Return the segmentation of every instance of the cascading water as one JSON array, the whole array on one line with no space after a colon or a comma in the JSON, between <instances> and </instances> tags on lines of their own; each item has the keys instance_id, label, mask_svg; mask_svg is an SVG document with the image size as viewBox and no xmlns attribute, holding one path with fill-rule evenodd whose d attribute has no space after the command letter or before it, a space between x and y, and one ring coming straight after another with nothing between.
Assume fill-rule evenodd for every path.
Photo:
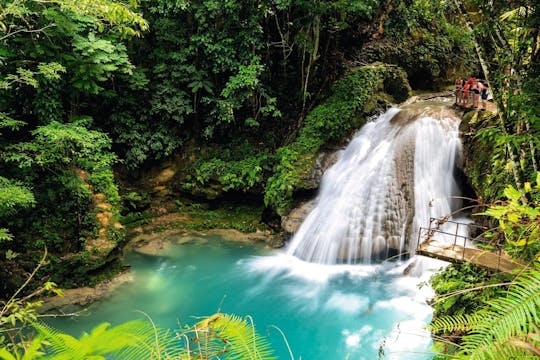
<instances>
[{"instance_id":1,"label":"cascading water","mask_svg":"<svg viewBox=\"0 0 540 360\"><path fill-rule=\"evenodd\" d=\"M454 176L456 159L460 155L461 147L458 135L459 118L445 108L416 107L401 109L392 108L376 120L365 125L342 153L337 163L324 173L315 207L302 224L288 248L288 253L306 261L326 264L345 263L367 263L412 250L416 245L418 227L428 225L430 217L438 218L449 214L460 205L454 197L460 193Z\"/></svg>"},{"instance_id":2,"label":"cascading water","mask_svg":"<svg viewBox=\"0 0 540 360\"><path fill-rule=\"evenodd\" d=\"M50 320L62 329L79 337L80 331L105 321L113 323L133 319L135 309L149 315L156 324L172 330L195 315L208 315L220 311L253 316L258 329L265 329L280 359L287 359L291 350L284 346L281 331L285 334L295 358L318 359L348 359L369 360L379 358L383 352L385 359L431 360L431 334L424 328L431 318L432 310L425 300L434 295L429 287L418 288L418 283L427 281L430 271L418 271L416 266L414 276L404 276L405 269L410 274L411 261L385 262L371 265L323 264L366 262L373 258L384 258L388 253L399 252L416 245L415 232L419 225L426 225L430 216L436 217L447 214L460 204L451 201L451 196L457 193L457 186L453 176L454 163L460 147L457 135L458 120L443 107L426 108L424 104L414 104L402 110L392 109L375 121L368 123L343 152L338 163L325 173L316 209L305 221L285 255L281 252L269 254L268 250L224 241L202 234L190 244L185 244L185 234L178 239L179 245L167 247L161 255L155 257L133 253L125 255L132 268L133 283L126 284L109 298L90 307L92 315L71 321L64 317ZM439 268L442 264L431 258L426 270Z\"/></svg>"}]
</instances>

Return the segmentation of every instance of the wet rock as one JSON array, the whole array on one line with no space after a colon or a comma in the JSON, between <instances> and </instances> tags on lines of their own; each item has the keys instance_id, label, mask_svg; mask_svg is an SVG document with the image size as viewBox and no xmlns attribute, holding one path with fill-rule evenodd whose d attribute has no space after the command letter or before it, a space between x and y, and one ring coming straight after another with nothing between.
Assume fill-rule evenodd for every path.
<instances>
[{"instance_id":1,"label":"wet rock","mask_svg":"<svg viewBox=\"0 0 540 360\"><path fill-rule=\"evenodd\" d=\"M315 202L316 201L313 200L303 203L299 206L291 211L288 215L282 217L282 221L281 225L283 229L286 233L293 234L296 232L304 220L307 216L312 210L315 206Z\"/></svg>"},{"instance_id":2,"label":"wet rock","mask_svg":"<svg viewBox=\"0 0 540 360\"><path fill-rule=\"evenodd\" d=\"M308 190L317 189L319 186L322 177L325 171L333 165L337 160L339 154L339 150L332 150L319 153L315 165L308 175L303 179L303 188Z\"/></svg>"}]
</instances>

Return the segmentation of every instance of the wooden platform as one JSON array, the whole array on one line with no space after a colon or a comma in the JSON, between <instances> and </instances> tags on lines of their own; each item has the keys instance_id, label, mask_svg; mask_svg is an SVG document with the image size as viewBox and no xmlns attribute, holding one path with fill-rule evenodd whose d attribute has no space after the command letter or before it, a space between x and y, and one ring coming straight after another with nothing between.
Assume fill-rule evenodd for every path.
<instances>
[{"instance_id":1,"label":"wooden platform","mask_svg":"<svg viewBox=\"0 0 540 360\"><path fill-rule=\"evenodd\" d=\"M492 252L485 250L446 243L433 239L428 239L417 247L416 252L417 254L450 262L456 263L469 262L484 268L491 270L509 273L513 272L518 269L524 267L524 264L517 262L506 255Z\"/></svg>"}]
</instances>

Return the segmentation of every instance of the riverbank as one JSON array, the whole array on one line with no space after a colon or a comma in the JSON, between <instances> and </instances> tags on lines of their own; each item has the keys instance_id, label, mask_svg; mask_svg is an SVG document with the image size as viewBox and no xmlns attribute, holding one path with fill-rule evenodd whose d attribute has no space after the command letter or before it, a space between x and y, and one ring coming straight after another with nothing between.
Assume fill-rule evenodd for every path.
<instances>
[{"instance_id":1,"label":"riverbank","mask_svg":"<svg viewBox=\"0 0 540 360\"><path fill-rule=\"evenodd\" d=\"M171 246L195 242L202 243L210 241L217 236L233 242L250 243L265 243L268 247L277 248L283 245L278 235L272 234L267 230L258 230L254 232L244 233L235 229L222 229L188 230L180 228L190 218L185 214L170 213L150 219L149 223L130 230L128 234L130 241L123 247L123 253L134 252L150 256L163 256ZM40 313L52 315L58 314L59 316L76 313L84 313L84 309L92 304L109 296L125 284L133 281L133 277L128 267L126 270L110 278L99 283L93 287L83 287L63 290L63 296L55 296L42 299L43 305L40 309Z\"/></svg>"}]
</instances>

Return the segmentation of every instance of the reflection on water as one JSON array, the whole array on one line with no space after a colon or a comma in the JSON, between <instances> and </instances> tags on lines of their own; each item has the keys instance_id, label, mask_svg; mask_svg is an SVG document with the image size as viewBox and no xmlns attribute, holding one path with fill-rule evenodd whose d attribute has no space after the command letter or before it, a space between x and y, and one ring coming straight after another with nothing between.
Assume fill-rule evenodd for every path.
<instances>
[{"instance_id":1,"label":"reflection on water","mask_svg":"<svg viewBox=\"0 0 540 360\"><path fill-rule=\"evenodd\" d=\"M58 319L51 321L53 325L76 335L104 321L114 324L143 317L139 310L149 315L159 326L173 328L197 321L194 317L209 315L219 310L240 315L252 315L260 332L267 334L281 359L289 359L288 352L280 334L269 325L276 325L285 333L296 358L309 359L376 359L382 344L386 359L432 359L429 349L432 340L423 328L431 317L431 308L424 303L430 294L429 289L418 290L417 285L423 279L401 275L408 263L385 263L377 266L361 265L316 265L279 253L270 253L260 247L228 242L214 238L205 244L189 244L172 247L165 256L156 257L133 254L127 255L127 262L132 265L135 282L123 286L107 299L90 307L89 315L70 320ZM439 263L427 266L439 267Z\"/></svg>"}]
</instances>

